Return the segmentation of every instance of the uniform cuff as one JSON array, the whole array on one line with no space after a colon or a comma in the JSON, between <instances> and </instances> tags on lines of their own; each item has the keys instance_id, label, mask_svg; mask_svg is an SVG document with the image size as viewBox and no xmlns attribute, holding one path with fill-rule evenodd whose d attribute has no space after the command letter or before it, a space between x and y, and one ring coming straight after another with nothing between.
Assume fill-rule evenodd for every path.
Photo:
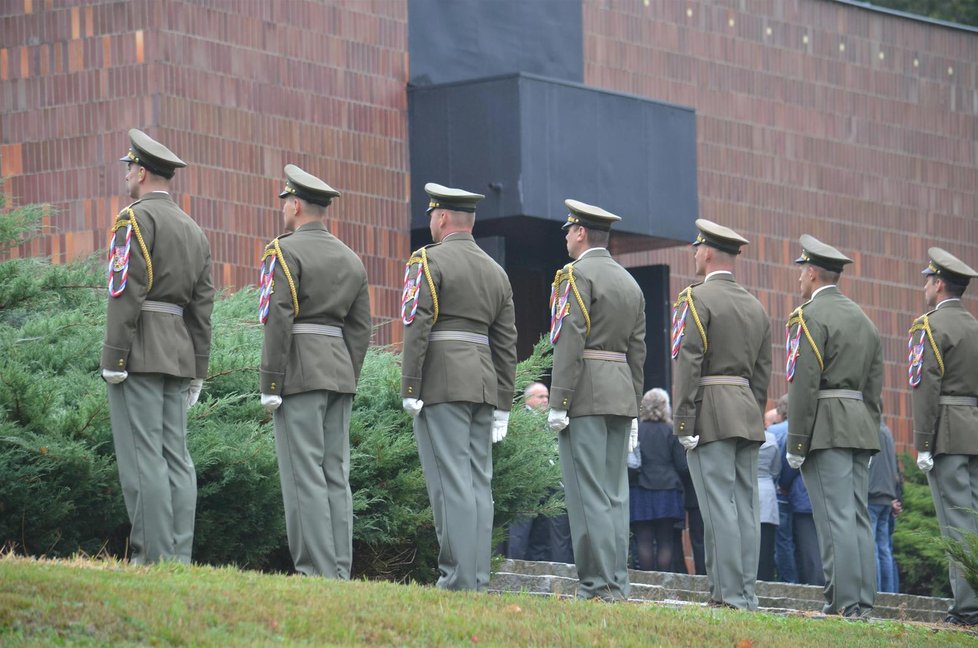
<instances>
[{"instance_id":1,"label":"uniform cuff","mask_svg":"<svg viewBox=\"0 0 978 648\"><path fill-rule=\"evenodd\" d=\"M261 371L261 393L269 395L276 395L281 396L282 394L284 379L284 372L276 372L276 373Z\"/></svg>"},{"instance_id":2,"label":"uniform cuff","mask_svg":"<svg viewBox=\"0 0 978 648\"><path fill-rule=\"evenodd\" d=\"M551 408L559 410L569 411L573 400L574 390L572 389L557 387L552 387L549 402Z\"/></svg>"},{"instance_id":3,"label":"uniform cuff","mask_svg":"<svg viewBox=\"0 0 978 648\"><path fill-rule=\"evenodd\" d=\"M410 398L419 399L421 392L421 378L402 377L401 390L401 398Z\"/></svg>"},{"instance_id":4,"label":"uniform cuff","mask_svg":"<svg viewBox=\"0 0 978 648\"><path fill-rule=\"evenodd\" d=\"M919 452L924 452L924 451L933 453L933 434L924 433L915 431L914 434L915 449Z\"/></svg>"},{"instance_id":5,"label":"uniform cuff","mask_svg":"<svg viewBox=\"0 0 978 648\"><path fill-rule=\"evenodd\" d=\"M209 365L209 356L195 355L195 378L206 379Z\"/></svg>"},{"instance_id":6,"label":"uniform cuff","mask_svg":"<svg viewBox=\"0 0 978 648\"><path fill-rule=\"evenodd\" d=\"M674 418L674 433L678 436L693 436L695 427L695 416L679 416Z\"/></svg>"},{"instance_id":7,"label":"uniform cuff","mask_svg":"<svg viewBox=\"0 0 978 648\"><path fill-rule=\"evenodd\" d=\"M104 344L101 359L101 368L116 371L123 371L127 370L128 358L130 353L128 349L122 349Z\"/></svg>"},{"instance_id":8,"label":"uniform cuff","mask_svg":"<svg viewBox=\"0 0 978 648\"><path fill-rule=\"evenodd\" d=\"M794 435L789 432L786 448L786 452L798 456L804 457L808 454L810 442L808 438L802 435Z\"/></svg>"},{"instance_id":9,"label":"uniform cuff","mask_svg":"<svg viewBox=\"0 0 978 648\"><path fill-rule=\"evenodd\" d=\"M505 390L499 390L497 393L497 400L496 409L509 412L512 408L514 392Z\"/></svg>"}]
</instances>

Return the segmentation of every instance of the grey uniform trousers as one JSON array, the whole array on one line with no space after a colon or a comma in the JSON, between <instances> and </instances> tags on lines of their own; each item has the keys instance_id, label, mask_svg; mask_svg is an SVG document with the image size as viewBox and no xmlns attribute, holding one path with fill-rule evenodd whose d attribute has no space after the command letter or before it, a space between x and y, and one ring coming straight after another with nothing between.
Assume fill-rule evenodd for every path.
<instances>
[{"instance_id":1,"label":"grey uniform trousers","mask_svg":"<svg viewBox=\"0 0 978 648\"><path fill-rule=\"evenodd\" d=\"M425 405L414 422L414 431L433 515L439 547L438 566L440 575L436 585L443 589L484 591L489 584L492 528L493 522L491 428L493 406L481 403L452 402Z\"/></svg>"},{"instance_id":2,"label":"grey uniform trousers","mask_svg":"<svg viewBox=\"0 0 978 648\"><path fill-rule=\"evenodd\" d=\"M978 519L972 511L978 510L978 456L943 454L934 457L934 468L927 474L942 535L959 540L964 533L978 533ZM978 596L965 579L964 571L953 561L949 561L949 573L954 602L947 613L966 623L978 625Z\"/></svg>"},{"instance_id":3,"label":"grey uniform trousers","mask_svg":"<svg viewBox=\"0 0 978 648\"><path fill-rule=\"evenodd\" d=\"M732 438L705 443L687 452L687 460L704 524L704 542L706 569L709 581L712 601L742 609L757 610L758 604L755 587L760 545L760 524L757 488L758 452L761 443L740 438Z\"/></svg>"},{"instance_id":4,"label":"grey uniform trousers","mask_svg":"<svg viewBox=\"0 0 978 648\"><path fill-rule=\"evenodd\" d=\"M352 498L349 482L349 425L354 395L321 390L286 395L274 415L276 447L285 512L288 543L296 571L306 575L318 575L330 578L349 579L352 566L352 531L353 523Z\"/></svg>"},{"instance_id":5,"label":"grey uniform trousers","mask_svg":"<svg viewBox=\"0 0 978 648\"><path fill-rule=\"evenodd\" d=\"M574 558L579 578L577 597L617 600L629 597L630 586L627 569L627 558L629 534L629 496L626 459L631 418L619 416L581 416L571 418L568 426L558 434L559 450L566 504L570 526Z\"/></svg>"},{"instance_id":6,"label":"grey uniform trousers","mask_svg":"<svg viewBox=\"0 0 978 648\"><path fill-rule=\"evenodd\" d=\"M190 379L150 373L130 373L122 383L107 385L110 418L116 456L125 505L132 527L130 535L130 562L134 564L154 563L164 559L190 563L193 542L197 489L195 468L186 446L186 404Z\"/></svg>"},{"instance_id":7,"label":"grey uniform trousers","mask_svg":"<svg viewBox=\"0 0 978 648\"><path fill-rule=\"evenodd\" d=\"M811 501L825 579L823 611L827 614L845 614L851 612L856 605L863 614L873 609L876 592L876 565L874 532L871 528L868 507L868 465L872 451L847 448L835 448L810 451L800 470Z\"/></svg>"}]
</instances>

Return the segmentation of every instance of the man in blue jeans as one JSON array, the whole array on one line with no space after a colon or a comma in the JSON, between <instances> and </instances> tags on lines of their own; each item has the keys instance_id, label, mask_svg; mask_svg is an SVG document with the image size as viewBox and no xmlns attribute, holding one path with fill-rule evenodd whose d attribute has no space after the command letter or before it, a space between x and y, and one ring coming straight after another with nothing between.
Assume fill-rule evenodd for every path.
<instances>
[{"instance_id":1,"label":"man in blue jeans","mask_svg":"<svg viewBox=\"0 0 978 648\"><path fill-rule=\"evenodd\" d=\"M880 452L873 458L869 471L869 509L871 525L874 532L877 564L877 591L882 592L897 592L892 549L892 538L891 527L894 515L900 512L901 504L898 498L898 486L899 480L894 442L891 432L885 424L881 422L879 432Z\"/></svg>"},{"instance_id":2,"label":"man in blue jeans","mask_svg":"<svg viewBox=\"0 0 978 648\"><path fill-rule=\"evenodd\" d=\"M779 523L775 539L775 563L780 581L788 583L798 583L798 576L795 558L795 548L793 526L793 509L788 492L779 486L777 490L777 496L779 512ZM779 456L784 457L788 426L786 419L788 398L786 394L778 400L776 411L779 422L768 427L768 431L774 435L778 444Z\"/></svg>"}]
</instances>

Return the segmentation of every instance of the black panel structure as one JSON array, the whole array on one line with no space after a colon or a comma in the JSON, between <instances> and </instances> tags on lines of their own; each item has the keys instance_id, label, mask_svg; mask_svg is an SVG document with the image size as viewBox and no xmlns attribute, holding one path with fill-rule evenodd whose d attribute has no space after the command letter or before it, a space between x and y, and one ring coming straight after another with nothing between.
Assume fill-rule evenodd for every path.
<instances>
[{"instance_id":1,"label":"black panel structure","mask_svg":"<svg viewBox=\"0 0 978 648\"><path fill-rule=\"evenodd\" d=\"M583 81L583 66L582 3L578 0L408 0L408 32L410 59L410 84L415 85L437 84L516 72L527 72L577 82Z\"/></svg>"},{"instance_id":2,"label":"black panel structure","mask_svg":"<svg viewBox=\"0 0 978 648\"><path fill-rule=\"evenodd\" d=\"M646 302L646 340L647 354L644 369L644 390L660 387L671 393L672 380L671 339L671 311L672 303L669 288L669 267L664 265L627 268L643 291Z\"/></svg>"}]
</instances>

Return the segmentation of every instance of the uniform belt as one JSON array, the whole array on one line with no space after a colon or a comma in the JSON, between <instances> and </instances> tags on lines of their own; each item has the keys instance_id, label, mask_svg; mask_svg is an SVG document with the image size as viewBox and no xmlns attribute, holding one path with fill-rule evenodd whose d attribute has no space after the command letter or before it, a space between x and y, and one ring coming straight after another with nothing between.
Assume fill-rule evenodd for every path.
<instances>
[{"instance_id":1,"label":"uniform belt","mask_svg":"<svg viewBox=\"0 0 978 648\"><path fill-rule=\"evenodd\" d=\"M333 337L343 338L343 332L341 328L336 326L307 323L293 323L292 330L292 334L306 334L321 335Z\"/></svg>"},{"instance_id":2,"label":"uniform belt","mask_svg":"<svg viewBox=\"0 0 978 648\"><path fill-rule=\"evenodd\" d=\"M978 397L942 395L939 398L939 405L954 405L974 407L978 407Z\"/></svg>"},{"instance_id":3,"label":"uniform belt","mask_svg":"<svg viewBox=\"0 0 978 648\"><path fill-rule=\"evenodd\" d=\"M469 332L459 331L449 331L433 331L429 333L429 342L446 341L455 341L468 342L481 345L489 346L489 340L488 335Z\"/></svg>"},{"instance_id":4,"label":"uniform belt","mask_svg":"<svg viewBox=\"0 0 978 648\"><path fill-rule=\"evenodd\" d=\"M834 398L843 399L849 399L863 401L864 399L862 392L854 390L842 389L827 389L818 391L818 399L830 399Z\"/></svg>"},{"instance_id":5,"label":"uniform belt","mask_svg":"<svg viewBox=\"0 0 978 648\"><path fill-rule=\"evenodd\" d=\"M171 303L149 300L145 300L141 306L141 311L150 312L155 312L171 314L182 317L184 311L183 307Z\"/></svg>"},{"instance_id":6,"label":"uniform belt","mask_svg":"<svg viewBox=\"0 0 978 648\"><path fill-rule=\"evenodd\" d=\"M733 376L712 375L710 376L702 376L698 385L703 386L728 385L750 387L749 379L743 377Z\"/></svg>"},{"instance_id":7,"label":"uniform belt","mask_svg":"<svg viewBox=\"0 0 978 648\"><path fill-rule=\"evenodd\" d=\"M592 349L585 349L582 354L583 359L600 360L621 363L627 363L627 357L625 353Z\"/></svg>"}]
</instances>

